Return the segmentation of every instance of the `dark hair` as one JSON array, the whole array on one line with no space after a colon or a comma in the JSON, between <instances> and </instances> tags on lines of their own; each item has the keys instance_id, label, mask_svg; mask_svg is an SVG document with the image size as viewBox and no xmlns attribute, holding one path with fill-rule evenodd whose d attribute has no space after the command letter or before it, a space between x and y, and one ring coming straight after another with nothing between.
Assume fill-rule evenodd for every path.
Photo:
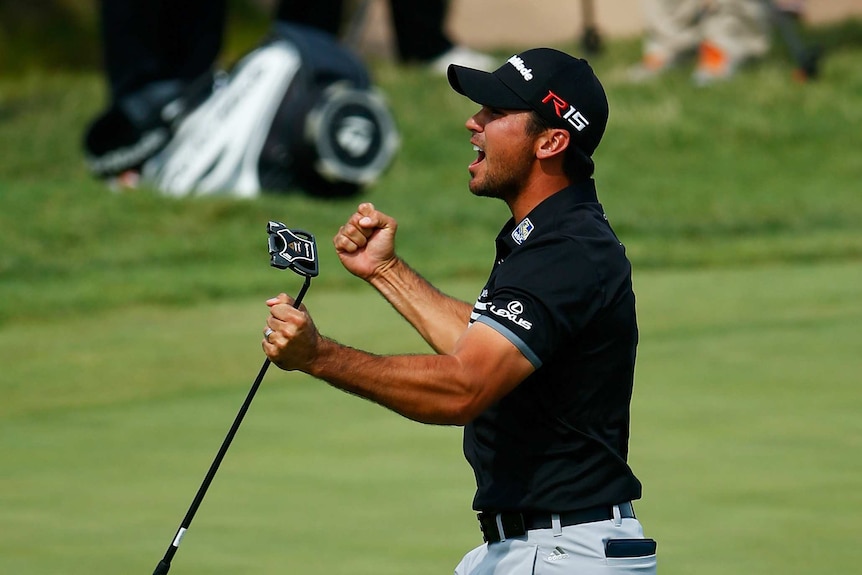
<instances>
[{"instance_id":1,"label":"dark hair","mask_svg":"<svg viewBox=\"0 0 862 575\"><path fill-rule=\"evenodd\" d=\"M570 146L566 149L563 161L563 169L565 174L573 182L581 181L589 178L593 175L595 167L593 160L576 145L573 139L570 139ZM529 114L530 120L527 125L527 134L532 137L537 136L547 129L557 128L533 110Z\"/></svg>"}]
</instances>

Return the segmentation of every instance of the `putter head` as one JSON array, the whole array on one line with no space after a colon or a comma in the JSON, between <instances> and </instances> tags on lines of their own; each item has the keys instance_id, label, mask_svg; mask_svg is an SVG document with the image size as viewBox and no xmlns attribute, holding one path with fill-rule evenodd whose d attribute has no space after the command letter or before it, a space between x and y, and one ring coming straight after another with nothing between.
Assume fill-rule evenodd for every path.
<instances>
[{"instance_id":1,"label":"putter head","mask_svg":"<svg viewBox=\"0 0 862 575\"><path fill-rule=\"evenodd\" d=\"M267 223L268 245L270 256L270 262L272 266L281 269L290 269L296 273L305 277L316 277L318 273L318 263L316 245L314 237L311 233L301 230L292 230L286 227L283 223L271 221Z\"/></svg>"}]
</instances>

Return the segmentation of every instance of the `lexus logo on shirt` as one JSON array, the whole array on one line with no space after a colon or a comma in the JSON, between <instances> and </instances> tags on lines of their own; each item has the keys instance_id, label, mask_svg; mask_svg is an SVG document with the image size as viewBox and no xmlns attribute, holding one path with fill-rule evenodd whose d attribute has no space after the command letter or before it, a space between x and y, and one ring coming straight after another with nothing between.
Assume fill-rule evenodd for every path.
<instances>
[{"instance_id":1,"label":"lexus logo on shirt","mask_svg":"<svg viewBox=\"0 0 862 575\"><path fill-rule=\"evenodd\" d=\"M513 301L508 304L507 308L512 314L519 315L524 312L524 307L522 303L518 301Z\"/></svg>"},{"instance_id":2,"label":"lexus logo on shirt","mask_svg":"<svg viewBox=\"0 0 862 575\"><path fill-rule=\"evenodd\" d=\"M513 300L507 304L506 308L500 308L492 304L488 306L490 312L499 317L509 320L525 330L530 330L533 324L519 316L524 312L524 306L521 301Z\"/></svg>"}]
</instances>

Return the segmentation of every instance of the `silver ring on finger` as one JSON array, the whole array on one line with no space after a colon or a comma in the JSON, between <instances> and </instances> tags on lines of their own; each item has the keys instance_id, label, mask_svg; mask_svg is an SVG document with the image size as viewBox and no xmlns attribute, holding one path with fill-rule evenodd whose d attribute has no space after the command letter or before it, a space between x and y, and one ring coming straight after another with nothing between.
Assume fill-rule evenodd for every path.
<instances>
[{"instance_id":1,"label":"silver ring on finger","mask_svg":"<svg viewBox=\"0 0 862 575\"><path fill-rule=\"evenodd\" d=\"M268 327L265 331L264 334L264 336L267 342L270 342L269 336L275 331Z\"/></svg>"}]
</instances>

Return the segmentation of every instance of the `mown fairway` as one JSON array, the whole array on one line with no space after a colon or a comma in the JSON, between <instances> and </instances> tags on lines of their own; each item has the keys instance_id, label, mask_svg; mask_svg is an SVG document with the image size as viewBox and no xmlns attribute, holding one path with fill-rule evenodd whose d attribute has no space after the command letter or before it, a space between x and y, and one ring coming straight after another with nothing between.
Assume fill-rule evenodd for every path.
<instances>
[{"instance_id":1,"label":"mown fairway","mask_svg":"<svg viewBox=\"0 0 862 575\"><path fill-rule=\"evenodd\" d=\"M634 406L632 461L647 487L639 510L649 532L660 541L663 574L738 572L757 575L843 571L861 559L854 529L862 501L857 490L862 463L856 456L862 435L859 392L862 266L854 263L714 271L645 272L637 276L643 337ZM261 301L242 301L172 310L137 308L53 324L50 330L34 325L0 331L0 354L5 368L0 447L2 462L0 569L10 573L148 573L167 547L263 358L257 347L264 307ZM289 375L274 369L268 376L176 558L173 569L179 573L448 573L463 551L478 543L475 520L469 510L473 484L456 429L422 427L300 375ZM311 291L307 299L322 328L345 342L383 352L422 351L423 347L375 294ZM454 293L469 294L471 285L455 282ZM55 350L48 340L68 339Z\"/></svg>"},{"instance_id":2,"label":"mown fairway","mask_svg":"<svg viewBox=\"0 0 862 575\"><path fill-rule=\"evenodd\" d=\"M145 190L116 194L88 178L78 144L85 123L103 104L102 86L96 70L51 73L36 69L0 78L0 573L24 575L150 573L161 558L264 359L259 344L269 295L298 290L300 278L268 268L264 227L271 218L314 232L321 250L321 273L305 299L324 334L377 353L425 352L424 345L380 298L340 269L328 240L359 200L371 200L400 220L399 249L406 259L449 292L473 300L490 262L493 236L507 214L501 203L468 196L465 168L473 156L462 122L474 108L424 72L375 62L374 72L393 107L404 141L397 161L378 184L357 198L326 202L297 193L241 202L228 199L169 200ZM611 125L596 158L600 198L634 262L641 331L630 458L646 489L637 509L648 533L659 540L660 572L667 575L853 573L862 561L857 528L862 505L862 396L858 388L862 366L862 170L859 129L862 124L862 22L812 32L828 53L819 82L794 85L783 53L714 90L694 89L683 71L656 85L630 86L622 78L639 51L635 42L614 44L594 62L611 98ZM465 551L482 541L471 509L473 476L461 454L459 429L421 426L306 377L271 369L174 562L171 574L448 574Z\"/></svg>"}]
</instances>

